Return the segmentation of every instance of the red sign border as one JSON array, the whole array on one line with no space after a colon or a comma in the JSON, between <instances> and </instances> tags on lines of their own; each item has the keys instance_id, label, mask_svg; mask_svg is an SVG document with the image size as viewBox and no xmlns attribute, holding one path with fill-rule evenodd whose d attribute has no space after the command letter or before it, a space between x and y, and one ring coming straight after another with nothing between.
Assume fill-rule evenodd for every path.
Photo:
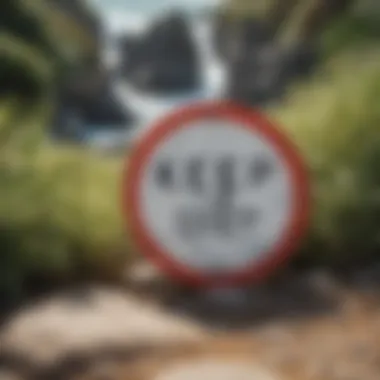
<instances>
[{"instance_id":1,"label":"red sign border","mask_svg":"<svg viewBox=\"0 0 380 380\"><path fill-rule=\"evenodd\" d=\"M146 258L153 262L165 273L174 280L196 287L237 287L252 283L256 283L268 277L278 266L292 255L299 245L306 231L310 214L310 193L308 175L306 168L297 150L293 145L261 112L229 102L209 102L188 106L173 112L160 120L139 139L126 159L122 181L122 210L127 222L126 226L128 232L136 246ZM140 189L142 174L145 166L158 145L170 135L179 129L192 127L188 122L209 117L222 117L240 123L245 128L256 134L260 134L274 145L286 160L292 180L294 189L294 208L289 225L282 238L271 252L267 254L265 259L248 266L241 270L216 276L211 276L196 270L187 267L173 259L171 254L160 246L145 228L140 210Z\"/></svg>"}]
</instances>

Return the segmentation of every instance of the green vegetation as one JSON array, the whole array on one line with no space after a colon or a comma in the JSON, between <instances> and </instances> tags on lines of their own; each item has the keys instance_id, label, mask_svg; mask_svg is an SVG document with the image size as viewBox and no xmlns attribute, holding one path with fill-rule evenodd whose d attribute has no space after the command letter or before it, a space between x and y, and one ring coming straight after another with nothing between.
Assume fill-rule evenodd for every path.
<instances>
[{"instance_id":1,"label":"green vegetation","mask_svg":"<svg viewBox=\"0 0 380 380\"><path fill-rule=\"evenodd\" d=\"M315 36L321 45L324 59L317 73L311 81L294 86L289 92L288 99L280 106L270 111L300 148L308 164L312 184L314 212L309 236L300 257L301 261L313 264L344 265L378 255L380 247L380 173L376 167L380 158L380 9L377 1L354 0L349 11L337 15L318 32ZM263 2L252 2L241 0L231 0L227 9L237 22L242 18L259 16L282 22L279 39L296 43L306 25L305 15L319 0L294 0ZM283 22L274 5L281 3L293 7L287 20ZM309 21L314 17L309 13Z\"/></svg>"},{"instance_id":2,"label":"green vegetation","mask_svg":"<svg viewBox=\"0 0 380 380\"><path fill-rule=\"evenodd\" d=\"M99 157L92 153L69 147L51 147L41 139L41 128L47 117L45 107L38 109L34 108L24 117L16 119L14 114L19 108L15 101L9 101L1 107L1 126L12 126L12 135L4 127L0 130L2 143L8 135L8 140L2 150L0 168L0 240L2 249L0 258L1 266L0 287L15 290L28 278L44 278L50 281L65 281L69 279L100 278L105 280L114 279L121 274L128 250L123 232L119 207L119 175L121 168L121 162L109 158Z\"/></svg>"},{"instance_id":3,"label":"green vegetation","mask_svg":"<svg viewBox=\"0 0 380 380\"><path fill-rule=\"evenodd\" d=\"M70 279L87 277L108 279L117 277L123 268L120 263L128 258L119 210L119 175L121 163L74 147L51 147L44 136L51 120L54 105L51 101L56 85L72 67L79 67L95 60L97 46L91 31L59 8L49 6L43 1L8 0L1 3L0 22L2 32L0 39L1 58L0 63L0 203L0 292L14 296L21 291L27 280L37 278L60 282Z\"/></svg>"},{"instance_id":4,"label":"green vegetation","mask_svg":"<svg viewBox=\"0 0 380 380\"><path fill-rule=\"evenodd\" d=\"M57 81L59 75L63 75L71 66L80 64L95 55L95 43L90 32L74 22L68 15L42 0L31 1L21 0L3 0L0 7L0 47L1 51L0 70L0 95L16 94L20 97L27 97L31 100L40 100L39 97L45 95Z\"/></svg>"},{"instance_id":5,"label":"green vegetation","mask_svg":"<svg viewBox=\"0 0 380 380\"><path fill-rule=\"evenodd\" d=\"M380 173L378 169L378 163L380 159L380 64L380 46L344 53L338 58L333 59L321 73L314 78L313 82L302 86L290 94L288 102L273 113L300 148L309 166L312 184L314 212L310 237L305 247L303 258L310 262L345 265L378 254L380 246L379 232L380 220Z\"/></svg>"}]
</instances>

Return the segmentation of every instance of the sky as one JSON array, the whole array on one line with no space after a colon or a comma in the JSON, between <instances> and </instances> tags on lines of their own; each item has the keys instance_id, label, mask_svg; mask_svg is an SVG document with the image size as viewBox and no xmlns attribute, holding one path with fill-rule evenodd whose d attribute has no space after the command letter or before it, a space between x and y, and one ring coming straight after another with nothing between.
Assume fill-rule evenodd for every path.
<instances>
[{"instance_id":1,"label":"sky","mask_svg":"<svg viewBox=\"0 0 380 380\"><path fill-rule=\"evenodd\" d=\"M215 5L219 4L222 0L91 0L89 1L102 10L123 10L135 12L143 11L143 12L147 11L148 12L157 10L161 10L165 8L169 8L178 7L188 9L198 9Z\"/></svg>"},{"instance_id":2,"label":"sky","mask_svg":"<svg viewBox=\"0 0 380 380\"><path fill-rule=\"evenodd\" d=\"M108 31L112 34L117 34L123 31L140 31L144 29L152 16L162 15L174 8L178 8L190 11L196 11L218 5L223 0L87 0L98 9Z\"/></svg>"}]
</instances>

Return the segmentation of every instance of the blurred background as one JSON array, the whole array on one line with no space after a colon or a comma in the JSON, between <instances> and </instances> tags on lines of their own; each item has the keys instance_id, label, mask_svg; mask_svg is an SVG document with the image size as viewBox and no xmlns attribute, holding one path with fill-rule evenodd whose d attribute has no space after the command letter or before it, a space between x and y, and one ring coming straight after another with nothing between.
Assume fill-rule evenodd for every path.
<instances>
[{"instance_id":1,"label":"blurred background","mask_svg":"<svg viewBox=\"0 0 380 380\"><path fill-rule=\"evenodd\" d=\"M123 231L119 206L119 185L124 157L135 136L149 127L153 121L175 108L192 102L213 99L228 99L266 111L299 146L312 173L315 209L312 231L304 254L299 255L300 261L332 264L373 257L378 248L379 175L376 165L379 155L380 45L380 6L376 0L280 0L250 1L240 0L154 1L100 0L4 0L1 4L0 108L2 145L0 214L1 266L1 287L5 293L21 292L30 278L64 281L72 277L118 277L121 266L135 256Z\"/></svg>"},{"instance_id":2,"label":"blurred background","mask_svg":"<svg viewBox=\"0 0 380 380\"><path fill-rule=\"evenodd\" d=\"M0 0L0 289L3 308L22 303L30 294L88 281L121 284L129 268L139 259L124 231L119 202L122 167L134 138L149 127L153 121L179 106L202 100L229 99L262 110L275 120L300 149L311 173L313 200L313 215L310 232L301 251L290 264L290 268L324 268L345 270L378 263L380 248L380 80L380 2L375 0L57 0Z\"/></svg>"}]
</instances>

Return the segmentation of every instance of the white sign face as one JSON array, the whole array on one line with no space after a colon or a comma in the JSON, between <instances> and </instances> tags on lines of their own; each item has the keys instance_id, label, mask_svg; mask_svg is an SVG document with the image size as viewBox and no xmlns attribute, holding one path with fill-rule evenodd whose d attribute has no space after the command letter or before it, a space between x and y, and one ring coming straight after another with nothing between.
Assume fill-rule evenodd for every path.
<instances>
[{"instance_id":1,"label":"white sign face","mask_svg":"<svg viewBox=\"0 0 380 380\"><path fill-rule=\"evenodd\" d=\"M273 268L294 246L294 242L300 238L305 215L302 206L307 206L306 181L301 161L285 138L259 115L233 108L222 109L211 106L213 118L201 107L186 114L178 113L166 119L141 140L131 160L131 173L126 181L127 205L125 209L126 213L131 212L135 236L144 252L174 275L210 278L236 277L247 278L255 272Z\"/></svg>"},{"instance_id":2,"label":"white sign face","mask_svg":"<svg viewBox=\"0 0 380 380\"><path fill-rule=\"evenodd\" d=\"M174 255L175 260L190 267L206 272L238 270L243 268L254 260L259 260L277 244L287 226L292 208L292 186L288 170L278 153L260 135L254 135L244 128L229 125L220 120L206 123L198 123L190 128L184 128L171 136L156 149L144 171L142 183L141 209L144 224L155 241Z\"/></svg>"}]
</instances>

